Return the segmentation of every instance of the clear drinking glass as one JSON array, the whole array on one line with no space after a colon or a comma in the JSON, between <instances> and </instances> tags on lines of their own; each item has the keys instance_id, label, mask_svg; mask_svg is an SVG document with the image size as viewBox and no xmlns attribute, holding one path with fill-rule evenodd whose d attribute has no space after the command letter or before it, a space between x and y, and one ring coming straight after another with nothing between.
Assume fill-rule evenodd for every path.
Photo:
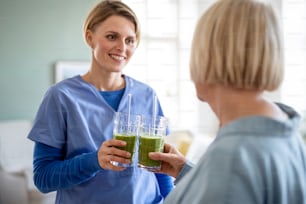
<instances>
[{"instance_id":1,"label":"clear drinking glass","mask_svg":"<svg viewBox=\"0 0 306 204\"><path fill-rule=\"evenodd\" d=\"M126 146L122 147L115 147L129 152L130 152L131 156L131 163L129 164L124 164L116 162L113 161L112 164L118 166L129 167L134 165L135 163L135 154L137 147L139 132L141 117L140 115L124 113L120 112L116 112L115 115L114 121L113 136L114 139L126 141Z\"/></svg>"},{"instance_id":2,"label":"clear drinking glass","mask_svg":"<svg viewBox=\"0 0 306 204\"><path fill-rule=\"evenodd\" d=\"M161 167L161 161L159 161L153 160L148 157L149 152L163 152L164 142L164 138L166 135L168 123L168 119L167 118L162 116L148 117L142 116L141 121L140 134L139 139L138 162L138 167L146 169L150 171L155 171L160 169Z\"/></svg>"}]
</instances>

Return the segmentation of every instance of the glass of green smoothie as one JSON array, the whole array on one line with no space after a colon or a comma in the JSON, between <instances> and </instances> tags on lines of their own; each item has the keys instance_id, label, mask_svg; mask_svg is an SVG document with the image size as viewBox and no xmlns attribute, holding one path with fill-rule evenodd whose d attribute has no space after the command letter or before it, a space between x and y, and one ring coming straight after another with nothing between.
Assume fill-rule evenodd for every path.
<instances>
[{"instance_id":1,"label":"glass of green smoothie","mask_svg":"<svg viewBox=\"0 0 306 204\"><path fill-rule=\"evenodd\" d=\"M161 162L159 161L154 160L150 159L148 155L149 155L150 152L163 152L164 142L164 138L166 135L167 130L168 120L166 117L158 116L153 117L149 116L148 117L142 116L140 132L139 140L138 165L141 168L143 168L153 172L160 169L161 167Z\"/></svg>"},{"instance_id":2,"label":"glass of green smoothie","mask_svg":"<svg viewBox=\"0 0 306 204\"><path fill-rule=\"evenodd\" d=\"M128 151L131 155L131 163L129 164L125 164L116 162L112 162L112 164L118 166L129 167L134 166L135 162L135 157L134 155L137 147L139 132L140 127L141 117L140 115L124 113L120 112L116 112L115 115L113 133L113 137L114 139L126 141L126 146L122 147L115 147L123 150Z\"/></svg>"}]
</instances>

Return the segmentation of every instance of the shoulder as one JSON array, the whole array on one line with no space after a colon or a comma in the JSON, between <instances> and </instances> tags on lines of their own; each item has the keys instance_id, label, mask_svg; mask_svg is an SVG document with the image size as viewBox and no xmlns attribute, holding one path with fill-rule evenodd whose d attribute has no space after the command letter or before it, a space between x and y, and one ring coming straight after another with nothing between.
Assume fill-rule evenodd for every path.
<instances>
[{"instance_id":1,"label":"shoulder","mask_svg":"<svg viewBox=\"0 0 306 204\"><path fill-rule=\"evenodd\" d=\"M154 91L152 87L149 85L145 83L133 78L129 76L125 75L125 78L127 82L127 85L128 87L133 89L134 88L140 89L141 90Z\"/></svg>"},{"instance_id":2,"label":"shoulder","mask_svg":"<svg viewBox=\"0 0 306 204\"><path fill-rule=\"evenodd\" d=\"M264 183L262 183L262 174L258 171L259 167L253 153L248 150L248 145L245 145L244 142L234 138L222 138L222 140L217 140L213 142L207 151L199 161L197 165L193 168L194 175L193 177L197 184L195 190L201 186L203 190L203 195L199 199L205 203L223 203L226 201L229 203L253 203L254 193L258 196L261 193L259 192Z\"/></svg>"},{"instance_id":3,"label":"shoulder","mask_svg":"<svg viewBox=\"0 0 306 204\"><path fill-rule=\"evenodd\" d=\"M80 75L65 79L57 83L50 86L46 93L46 95L52 96L54 97L58 96L59 97L65 95L69 95L82 92L82 90L87 89L88 89L88 85L87 85L82 81Z\"/></svg>"},{"instance_id":4,"label":"shoulder","mask_svg":"<svg viewBox=\"0 0 306 204\"><path fill-rule=\"evenodd\" d=\"M239 193L235 186L240 186L248 183L248 179L238 176L244 171L244 165L239 162L240 153L233 148L230 148L218 141L214 141L206 152L194 167L181 180L176 187L176 191L185 195L181 198L185 201L192 200L196 203L238 203L239 198L232 200L234 196L239 197L239 195L244 193L250 190L250 188L244 188ZM234 143L229 146L233 147ZM249 202L241 202L242 203L251 203Z\"/></svg>"},{"instance_id":5,"label":"shoulder","mask_svg":"<svg viewBox=\"0 0 306 204\"><path fill-rule=\"evenodd\" d=\"M58 91L62 91L66 89L68 89L77 88L81 86L81 77L79 76L73 76L75 77L68 78L56 83L57 84L53 84L50 88L51 90Z\"/></svg>"},{"instance_id":6,"label":"shoulder","mask_svg":"<svg viewBox=\"0 0 306 204\"><path fill-rule=\"evenodd\" d=\"M242 135L226 135L228 136L217 137L207 151L208 156L207 160L213 163L218 163L215 165L225 165L229 167L233 171L238 168L238 172L243 168L247 169L260 164L265 164L266 157L273 154L275 148L273 144L273 140L269 136L265 137L250 136Z\"/></svg>"},{"instance_id":7,"label":"shoulder","mask_svg":"<svg viewBox=\"0 0 306 204\"><path fill-rule=\"evenodd\" d=\"M204 157L201 162L203 168L209 169L210 173L209 177L214 176L222 175L228 184L233 188L229 183L242 182L249 182L249 184L256 184L263 174L264 169L268 169L266 165L269 165L268 159L270 156L268 155L273 155L272 151L269 147L268 141L261 141L257 138L238 136L230 136L218 138L213 142L207 151L207 153Z\"/></svg>"},{"instance_id":8,"label":"shoulder","mask_svg":"<svg viewBox=\"0 0 306 204\"><path fill-rule=\"evenodd\" d=\"M42 100L42 105L47 106L52 104L56 104L57 106L65 104L69 106L69 104L72 105L81 100L90 99L97 96L94 90L90 85L85 83L79 76L74 76L76 77L68 78L55 84L51 85L45 93Z\"/></svg>"}]
</instances>

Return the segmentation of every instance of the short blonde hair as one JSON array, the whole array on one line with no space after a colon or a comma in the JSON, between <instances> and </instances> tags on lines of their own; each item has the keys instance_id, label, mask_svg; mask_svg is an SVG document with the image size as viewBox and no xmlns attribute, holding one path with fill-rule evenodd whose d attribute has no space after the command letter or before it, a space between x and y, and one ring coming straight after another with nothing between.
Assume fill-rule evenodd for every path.
<instances>
[{"instance_id":1,"label":"short blonde hair","mask_svg":"<svg viewBox=\"0 0 306 204\"><path fill-rule=\"evenodd\" d=\"M273 91L279 87L282 82L284 73L282 36L280 30L277 17L270 5L256 0L220 0L207 10L199 20L193 38L190 62L190 70L191 78L194 83L221 84L238 88Z\"/></svg>"},{"instance_id":2,"label":"short blonde hair","mask_svg":"<svg viewBox=\"0 0 306 204\"><path fill-rule=\"evenodd\" d=\"M96 28L99 24L103 22L109 17L115 15L124 17L133 23L135 27L135 31L137 43L137 47L138 46L140 39L140 24L138 19L136 15L133 11L132 9L122 2L118 0L104 0L99 3L91 10L86 19L83 28L84 37L85 36L87 31L90 30L94 32Z\"/></svg>"}]
</instances>

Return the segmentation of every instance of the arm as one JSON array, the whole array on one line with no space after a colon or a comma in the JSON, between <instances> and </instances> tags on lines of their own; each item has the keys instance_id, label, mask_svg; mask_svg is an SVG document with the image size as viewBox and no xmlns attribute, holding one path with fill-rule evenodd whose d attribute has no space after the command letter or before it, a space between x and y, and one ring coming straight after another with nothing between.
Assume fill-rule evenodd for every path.
<instances>
[{"instance_id":1,"label":"arm","mask_svg":"<svg viewBox=\"0 0 306 204\"><path fill-rule=\"evenodd\" d=\"M110 140L103 143L100 149L96 152L84 153L67 160L64 160L60 149L49 146L42 143L36 142L34 149L34 160L33 164L34 168L34 183L40 191L45 193L74 186L86 181L93 177L96 173L102 169L109 169L119 171L125 169L122 167L113 166L109 161L115 161L124 163L128 163L131 161L122 157L129 157L129 153L113 147L114 146L122 146L126 144L121 141Z\"/></svg>"},{"instance_id":2,"label":"arm","mask_svg":"<svg viewBox=\"0 0 306 204\"><path fill-rule=\"evenodd\" d=\"M171 177L167 175L158 173L155 173L155 175L157 179L160 189L160 191L161 193L164 198L168 195L173 188L173 182Z\"/></svg>"},{"instance_id":3,"label":"arm","mask_svg":"<svg viewBox=\"0 0 306 204\"><path fill-rule=\"evenodd\" d=\"M186 161L186 163L184 165L176 178L175 182L175 186L193 167L193 164L188 161Z\"/></svg>"},{"instance_id":4,"label":"arm","mask_svg":"<svg viewBox=\"0 0 306 204\"><path fill-rule=\"evenodd\" d=\"M41 192L45 193L57 190L74 186L88 180L94 176L101 168L98 163L97 152L86 153L77 156L71 159L63 160L61 150L41 143L36 142L34 149L34 160L33 164L34 168L34 182L37 187Z\"/></svg>"}]
</instances>

